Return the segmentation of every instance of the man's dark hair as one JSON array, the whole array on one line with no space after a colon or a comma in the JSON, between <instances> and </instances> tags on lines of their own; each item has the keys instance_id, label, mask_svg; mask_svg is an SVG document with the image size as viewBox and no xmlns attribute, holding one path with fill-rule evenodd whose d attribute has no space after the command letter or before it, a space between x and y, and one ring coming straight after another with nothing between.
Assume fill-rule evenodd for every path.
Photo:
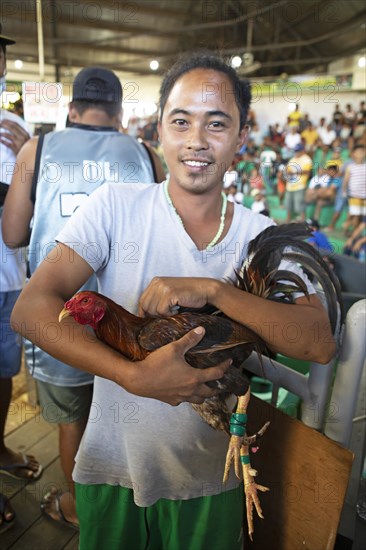
<instances>
[{"instance_id":1,"label":"man's dark hair","mask_svg":"<svg viewBox=\"0 0 366 550\"><path fill-rule=\"evenodd\" d=\"M245 79L240 79L235 70L231 67L221 58L206 52L202 53L198 52L193 54L185 54L177 60L177 62L169 69L164 78L160 88L160 117L162 117L164 109L170 93L177 80L185 74L195 69L209 69L223 73L228 77L233 87L235 100L240 113L240 130L244 126L246 121L251 99L251 93L249 81Z\"/></svg>"},{"instance_id":2,"label":"man's dark hair","mask_svg":"<svg viewBox=\"0 0 366 550\"><path fill-rule=\"evenodd\" d=\"M0 40L0 47L3 51L4 52L4 56L6 56L6 44Z\"/></svg>"},{"instance_id":3,"label":"man's dark hair","mask_svg":"<svg viewBox=\"0 0 366 550\"><path fill-rule=\"evenodd\" d=\"M85 100L76 100L70 102L70 106L76 109L76 110L80 116L85 112L90 109L96 109L104 112L111 118L119 114L122 106L118 103L114 103L98 101L99 102L92 102Z\"/></svg>"},{"instance_id":4,"label":"man's dark hair","mask_svg":"<svg viewBox=\"0 0 366 550\"><path fill-rule=\"evenodd\" d=\"M365 149L365 145L361 143L360 143L358 144L357 144L353 147L352 152L353 152L359 149Z\"/></svg>"}]
</instances>

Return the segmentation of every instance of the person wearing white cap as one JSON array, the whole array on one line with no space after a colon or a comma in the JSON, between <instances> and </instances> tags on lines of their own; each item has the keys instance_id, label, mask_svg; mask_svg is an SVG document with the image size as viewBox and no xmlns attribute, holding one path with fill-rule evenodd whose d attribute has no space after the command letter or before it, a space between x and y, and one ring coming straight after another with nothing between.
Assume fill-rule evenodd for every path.
<instances>
[{"instance_id":1,"label":"person wearing white cap","mask_svg":"<svg viewBox=\"0 0 366 550\"><path fill-rule=\"evenodd\" d=\"M268 207L267 203L265 199L265 191L260 189L255 189L251 192L251 196L254 197L254 201L251 206L251 210L254 212L263 214L263 211L267 216L268 214Z\"/></svg>"}]
</instances>

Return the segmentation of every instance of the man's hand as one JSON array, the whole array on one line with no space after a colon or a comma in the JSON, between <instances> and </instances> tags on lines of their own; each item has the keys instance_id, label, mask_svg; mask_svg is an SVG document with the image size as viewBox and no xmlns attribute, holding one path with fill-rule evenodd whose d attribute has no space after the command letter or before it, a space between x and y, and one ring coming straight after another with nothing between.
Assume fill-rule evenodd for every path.
<instances>
[{"instance_id":1,"label":"man's hand","mask_svg":"<svg viewBox=\"0 0 366 550\"><path fill-rule=\"evenodd\" d=\"M139 299L139 315L142 316L149 314L155 316L165 316L174 315L179 307L200 308L209 303L209 298L213 291L214 287L220 283L214 279L206 278L170 277L154 277Z\"/></svg>"},{"instance_id":2,"label":"man's hand","mask_svg":"<svg viewBox=\"0 0 366 550\"><path fill-rule=\"evenodd\" d=\"M5 119L0 122L0 128L4 128L7 132L0 132L0 142L12 150L16 156L20 150L25 143L30 139L29 133L16 122Z\"/></svg>"},{"instance_id":3,"label":"man's hand","mask_svg":"<svg viewBox=\"0 0 366 550\"><path fill-rule=\"evenodd\" d=\"M203 327L197 327L178 340L160 348L152 353L143 361L131 363L127 380L123 385L128 392L145 397L154 398L174 406L184 402L199 404L203 403L205 399L216 395L218 391L207 386L204 382L221 379L232 362L228 360L215 367L204 369L196 369L190 366L185 360L185 353L199 342L205 333Z\"/></svg>"}]
</instances>

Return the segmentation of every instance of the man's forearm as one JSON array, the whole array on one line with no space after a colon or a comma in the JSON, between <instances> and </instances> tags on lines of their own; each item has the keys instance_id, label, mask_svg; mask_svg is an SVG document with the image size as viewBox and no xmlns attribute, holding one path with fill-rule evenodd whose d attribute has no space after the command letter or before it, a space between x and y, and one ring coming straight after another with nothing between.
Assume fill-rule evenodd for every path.
<instances>
[{"instance_id":1,"label":"man's forearm","mask_svg":"<svg viewBox=\"0 0 366 550\"><path fill-rule=\"evenodd\" d=\"M210 302L230 318L250 328L264 339L271 350L300 359L313 360L323 363L329 362L335 351L335 345L330 328L328 317L325 311L316 295L311 295L310 302L305 297L298 300L296 304L286 304L267 300L239 290L231 285L214 280L209 298Z\"/></svg>"}]
</instances>

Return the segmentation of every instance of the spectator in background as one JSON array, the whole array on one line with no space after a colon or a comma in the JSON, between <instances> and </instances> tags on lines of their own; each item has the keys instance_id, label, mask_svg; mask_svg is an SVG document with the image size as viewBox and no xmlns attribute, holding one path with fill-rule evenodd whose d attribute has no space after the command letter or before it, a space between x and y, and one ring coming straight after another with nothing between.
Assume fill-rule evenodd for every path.
<instances>
[{"instance_id":1,"label":"spectator in background","mask_svg":"<svg viewBox=\"0 0 366 550\"><path fill-rule=\"evenodd\" d=\"M282 146L284 141L283 129L280 125L279 123L275 123L275 125L270 127L270 134L271 140L273 144L278 146Z\"/></svg>"},{"instance_id":2,"label":"spectator in background","mask_svg":"<svg viewBox=\"0 0 366 550\"><path fill-rule=\"evenodd\" d=\"M245 193L243 194L248 194L249 186L249 181L250 175L252 171L256 166L254 155L254 151L247 149L242 158L236 165L236 168L238 172L241 183L241 190Z\"/></svg>"},{"instance_id":3,"label":"spectator in background","mask_svg":"<svg viewBox=\"0 0 366 550\"><path fill-rule=\"evenodd\" d=\"M362 261L365 261L366 253L366 217L363 217L363 221L355 228L351 235L347 240L343 249L343 253L347 255L352 256Z\"/></svg>"},{"instance_id":4,"label":"spectator in background","mask_svg":"<svg viewBox=\"0 0 366 550\"><path fill-rule=\"evenodd\" d=\"M312 179L306 192L305 201L311 204L315 203L314 217L317 221L320 217L321 211L324 206L334 203L338 190L341 186L341 180L338 165L332 161L328 161L324 170L324 173L318 175L317 182L313 184L313 182L316 178L316 176Z\"/></svg>"},{"instance_id":5,"label":"spectator in background","mask_svg":"<svg viewBox=\"0 0 366 550\"><path fill-rule=\"evenodd\" d=\"M141 132L141 137L144 142L152 147L156 147L158 144L158 139L157 120L155 116L148 117L148 122L142 127Z\"/></svg>"},{"instance_id":6,"label":"spectator in background","mask_svg":"<svg viewBox=\"0 0 366 550\"><path fill-rule=\"evenodd\" d=\"M141 134L140 127L140 121L138 117L136 116L131 116L128 122L127 134L136 139L140 137L140 132Z\"/></svg>"},{"instance_id":7,"label":"spectator in background","mask_svg":"<svg viewBox=\"0 0 366 550\"><path fill-rule=\"evenodd\" d=\"M329 181L329 177L327 173L325 168L319 166L319 169L315 172L314 176L310 180L306 192L306 202L311 202L315 196L313 193L314 192L322 187L326 187Z\"/></svg>"},{"instance_id":8,"label":"spectator in background","mask_svg":"<svg viewBox=\"0 0 366 550\"><path fill-rule=\"evenodd\" d=\"M33 481L39 478L42 472L42 467L34 456L15 451L5 446L5 427L12 395L13 377L19 373L21 366L21 339L12 330L10 326L10 316L15 302L24 284L26 272L25 256L20 250L15 253L7 248L3 242L0 219L0 329L1 333L0 342L0 473L24 481ZM17 154L30 137L24 121L17 115L4 110L0 108L0 218L2 214L3 203L8 192ZM9 501L4 494L0 493L0 535L15 524L15 513ZM15 41L2 34L2 28L0 23L0 98L5 89L6 81L6 47L15 44Z\"/></svg>"},{"instance_id":9,"label":"spectator in background","mask_svg":"<svg viewBox=\"0 0 366 550\"><path fill-rule=\"evenodd\" d=\"M326 126L326 119L325 117L321 117L319 120L319 123L317 127L318 132L319 134L319 128L321 132L322 127L324 129Z\"/></svg>"},{"instance_id":10,"label":"spectator in background","mask_svg":"<svg viewBox=\"0 0 366 550\"><path fill-rule=\"evenodd\" d=\"M361 101L360 104L359 110L356 115L356 124L365 124L366 122L366 110L365 101Z\"/></svg>"},{"instance_id":11,"label":"spectator in background","mask_svg":"<svg viewBox=\"0 0 366 550\"><path fill-rule=\"evenodd\" d=\"M272 191L273 187L272 176L273 172L272 170L273 166L277 159L277 155L273 148L270 144L269 140L266 140L263 151L261 152L259 157L260 163L260 172L262 176L266 190L269 192Z\"/></svg>"},{"instance_id":12,"label":"spectator in background","mask_svg":"<svg viewBox=\"0 0 366 550\"><path fill-rule=\"evenodd\" d=\"M353 142L352 133L353 135L353 128L352 124L348 121L344 121L340 130L339 135L340 142L342 147L345 148L352 149L352 145L350 148L350 146Z\"/></svg>"},{"instance_id":13,"label":"spectator in background","mask_svg":"<svg viewBox=\"0 0 366 550\"><path fill-rule=\"evenodd\" d=\"M325 117L321 117L319 121L319 123L317 127L317 131L320 138L321 140L321 136L322 132L326 129L326 119Z\"/></svg>"},{"instance_id":14,"label":"spectator in background","mask_svg":"<svg viewBox=\"0 0 366 550\"><path fill-rule=\"evenodd\" d=\"M355 140L362 139L365 141L366 133L366 112L365 101L361 101L359 111L357 112L356 119L355 127L354 129L353 136Z\"/></svg>"},{"instance_id":15,"label":"spectator in background","mask_svg":"<svg viewBox=\"0 0 366 550\"><path fill-rule=\"evenodd\" d=\"M242 192L238 191L237 185L233 184L230 184L230 186L226 188L224 188L224 191L227 196L227 200L230 202L234 203L243 204L244 195Z\"/></svg>"},{"instance_id":16,"label":"spectator in background","mask_svg":"<svg viewBox=\"0 0 366 550\"><path fill-rule=\"evenodd\" d=\"M318 133L316 129L313 125L311 121L309 121L309 123L307 127L302 131L301 136L305 143L305 150L310 154L312 154L315 148L315 145L319 137Z\"/></svg>"},{"instance_id":17,"label":"spectator in background","mask_svg":"<svg viewBox=\"0 0 366 550\"><path fill-rule=\"evenodd\" d=\"M330 252L334 250L328 238L325 234L320 231L320 227L319 222L315 219L307 219L306 222L311 228L313 232L311 237L308 240L309 243L318 249Z\"/></svg>"},{"instance_id":18,"label":"spectator in background","mask_svg":"<svg viewBox=\"0 0 366 550\"><path fill-rule=\"evenodd\" d=\"M282 159L280 153L277 153L277 157L276 162L274 168L275 172L274 173L275 181L277 188L277 194L279 198L279 202L281 206L282 206L285 195L286 187L286 165Z\"/></svg>"},{"instance_id":19,"label":"spectator in background","mask_svg":"<svg viewBox=\"0 0 366 550\"><path fill-rule=\"evenodd\" d=\"M265 199L265 191L260 189L253 189L250 196L254 197L254 201L251 206L251 210L254 212L269 216L269 210L268 205Z\"/></svg>"},{"instance_id":20,"label":"spectator in background","mask_svg":"<svg viewBox=\"0 0 366 550\"><path fill-rule=\"evenodd\" d=\"M299 132L298 131L298 127L296 126L292 126L289 131L286 135L284 141L284 143L288 150L293 154L294 151L296 146L301 143L301 136Z\"/></svg>"},{"instance_id":21,"label":"spectator in background","mask_svg":"<svg viewBox=\"0 0 366 550\"><path fill-rule=\"evenodd\" d=\"M343 185L342 183L338 189L335 201L334 208L334 212L330 223L328 227L323 230L327 231L334 231L337 223L344 209L348 207L348 202L347 193L343 191ZM339 171L342 182L347 168L353 161L351 152L351 158L348 158L344 163L340 165ZM337 153L334 151L332 156L337 158Z\"/></svg>"},{"instance_id":22,"label":"spectator in background","mask_svg":"<svg viewBox=\"0 0 366 550\"><path fill-rule=\"evenodd\" d=\"M265 186L264 187L264 182L259 170L258 166L255 166L252 170L249 177L249 183L250 189L258 189L263 190Z\"/></svg>"},{"instance_id":23,"label":"spectator in background","mask_svg":"<svg viewBox=\"0 0 366 550\"><path fill-rule=\"evenodd\" d=\"M354 147L352 154L353 162L347 166L342 186L343 193L348 195L349 213L349 217L344 225L344 229L348 230L352 225L355 229L361 220L366 214L366 174L365 151L365 145L359 144Z\"/></svg>"},{"instance_id":24,"label":"spectator in background","mask_svg":"<svg viewBox=\"0 0 366 550\"><path fill-rule=\"evenodd\" d=\"M10 329L10 316L16 300L25 282L26 268L24 253L20 250L16 252L7 248L3 241L2 231L0 226L0 327L1 331L0 346L0 472L22 480L34 481L40 477L42 468L34 457L13 450L5 446L5 425L11 400L12 390L12 378L20 371L21 363L21 339ZM17 154L30 137L23 120L17 115L1 109L0 114L0 216L2 213L2 209L5 198L8 193ZM1 24L0 26L0 96L5 87L6 63L6 47L16 42L2 34ZM2 521L8 521L4 517L6 503L2 500ZM9 235L12 241L12 228Z\"/></svg>"},{"instance_id":25,"label":"spectator in background","mask_svg":"<svg viewBox=\"0 0 366 550\"><path fill-rule=\"evenodd\" d=\"M229 192L227 191L233 186L237 187L239 177L238 173L236 169L236 161L235 156L228 170L224 173L223 180L223 187L225 192Z\"/></svg>"},{"instance_id":26,"label":"spectator in background","mask_svg":"<svg viewBox=\"0 0 366 550\"><path fill-rule=\"evenodd\" d=\"M318 140L315 150L312 157L313 162L313 166L314 172L325 166L327 162L330 158L332 154L331 146L323 144L321 140Z\"/></svg>"},{"instance_id":27,"label":"spectator in background","mask_svg":"<svg viewBox=\"0 0 366 550\"><path fill-rule=\"evenodd\" d=\"M343 210L345 208L348 206L348 202L346 194L343 194L342 188L341 186L338 190L335 201L334 206L334 210L331 221L328 227L325 228L325 231L329 231L330 232L335 230L337 221L340 217Z\"/></svg>"},{"instance_id":28,"label":"spectator in background","mask_svg":"<svg viewBox=\"0 0 366 550\"><path fill-rule=\"evenodd\" d=\"M306 207L305 202L305 193L307 185L313 165L312 160L305 152L303 143L299 143L295 148L293 158L291 159L286 167L286 185L285 204L287 211L287 222L289 223L295 213L300 215L301 221L305 221L305 211Z\"/></svg>"},{"instance_id":29,"label":"spectator in background","mask_svg":"<svg viewBox=\"0 0 366 550\"><path fill-rule=\"evenodd\" d=\"M255 123L251 128L250 134L250 138L253 142L256 148L258 149L262 146L263 140L263 134L258 125L258 124Z\"/></svg>"},{"instance_id":30,"label":"spectator in background","mask_svg":"<svg viewBox=\"0 0 366 550\"><path fill-rule=\"evenodd\" d=\"M291 112L288 116L288 121L290 129L294 127L298 130L300 128L301 122L303 115L300 110L299 104L295 104L295 110Z\"/></svg>"},{"instance_id":31,"label":"spectator in background","mask_svg":"<svg viewBox=\"0 0 366 550\"><path fill-rule=\"evenodd\" d=\"M355 123L356 119L356 113L353 109L351 104L347 104L344 112L343 113L343 118L344 122L350 125L351 129L352 129Z\"/></svg>"},{"instance_id":32,"label":"spectator in background","mask_svg":"<svg viewBox=\"0 0 366 550\"><path fill-rule=\"evenodd\" d=\"M309 118L309 114L307 113L305 113L303 117L300 121L300 125L299 130L301 134L305 129L306 129L310 126L309 125L311 122Z\"/></svg>"},{"instance_id":33,"label":"spectator in background","mask_svg":"<svg viewBox=\"0 0 366 550\"><path fill-rule=\"evenodd\" d=\"M332 117L332 126L338 137L342 126L343 118L343 114L338 103L336 103L334 111Z\"/></svg>"},{"instance_id":34,"label":"spectator in background","mask_svg":"<svg viewBox=\"0 0 366 550\"><path fill-rule=\"evenodd\" d=\"M336 132L333 127L332 124L327 124L325 128L319 128L318 126L318 134L321 140L324 145L331 146L333 142L336 138L337 136Z\"/></svg>"},{"instance_id":35,"label":"spectator in background","mask_svg":"<svg viewBox=\"0 0 366 550\"><path fill-rule=\"evenodd\" d=\"M349 157L348 154L348 149L343 149L339 146L334 145L330 153L327 163L331 161L338 166L340 173L342 168L346 159L347 161Z\"/></svg>"}]
</instances>

